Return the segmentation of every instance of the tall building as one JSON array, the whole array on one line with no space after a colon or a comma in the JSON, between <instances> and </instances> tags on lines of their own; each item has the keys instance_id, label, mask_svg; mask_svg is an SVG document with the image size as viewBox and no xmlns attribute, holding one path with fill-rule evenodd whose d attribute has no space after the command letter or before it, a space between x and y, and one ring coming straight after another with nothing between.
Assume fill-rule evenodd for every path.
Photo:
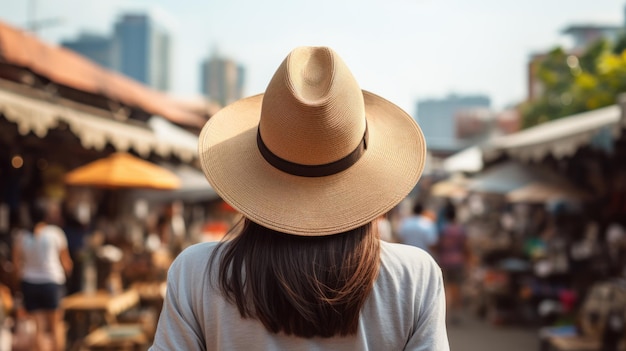
<instances>
[{"instance_id":1,"label":"tall building","mask_svg":"<svg viewBox=\"0 0 626 351\"><path fill-rule=\"evenodd\" d=\"M467 120L472 119L476 116L486 115L491 103L489 98L481 95L467 96L450 95L442 99L430 99L417 101L417 120L425 136L428 147L434 152L443 153L453 153L460 150L468 145L468 141L463 138L466 134L477 134L476 130L469 133L464 132L467 128Z\"/></svg>"},{"instance_id":2,"label":"tall building","mask_svg":"<svg viewBox=\"0 0 626 351\"><path fill-rule=\"evenodd\" d=\"M241 98L243 94L243 89L245 78L245 70L243 66L230 59L219 56L216 52L201 64L201 91L211 100L224 106Z\"/></svg>"},{"instance_id":3,"label":"tall building","mask_svg":"<svg viewBox=\"0 0 626 351\"><path fill-rule=\"evenodd\" d=\"M65 40L61 42L61 46L65 47L82 55L102 66L111 69L115 69L115 54L112 39L106 36L90 33L81 33L76 39L70 40Z\"/></svg>"},{"instance_id":4,"label":"tall building","mask_svg":"<svg viewBox=\"0 0 626 351\"><path fill-rule=\"evenodd\" d=\"M158 21L155 14L126 14L121 16L115 24L112 37L103 35L83 33L75 40L64 40L61 45L82 55L102 66L119 72L154 89L166 91L170 88L171 62L171 39L168 31L164 25Z\"/></svg>"},{"instance_id":5,"label":"tall building","mask_svg":"<svg viewBox=\"0 0 626 351\"><path fill-rule=\"evenodd\" d=\"M158 90L167 91L170 87L171 43L170 35L164 26L151 16L144 14L124 14L115 24L113 39L117 53L116 69L123 74Z\"/></svg>"}]
</instances>

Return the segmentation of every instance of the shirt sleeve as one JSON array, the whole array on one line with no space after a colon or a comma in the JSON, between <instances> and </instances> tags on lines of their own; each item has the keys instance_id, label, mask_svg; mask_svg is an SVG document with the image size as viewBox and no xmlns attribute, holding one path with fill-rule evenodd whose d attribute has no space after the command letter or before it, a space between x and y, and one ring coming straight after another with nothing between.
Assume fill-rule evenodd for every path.
<instances>
[{"instance_id":1,"label":"shirt sleeve","mask_svg":"<svg viewBox=\"0 0 626 351\"><path fill-rule=\"evenodd\" d=\"M445 320L446 320L446 304L441 271L437 265L433 262L431 272L428 283L427 294L423 295L427 297L423 302L416 305L420 307L420 311L416 311L417 316L416 327L407 344L404 350L419 351L450 351Z\"/></svg>"},{"instance_id":2,"label":"shirt sleeve","mask_svg":"<svg viewBox=\"0 0 626 351\"><path fill-rule=\"evenodd\" d=\"M191 292L192 288L189 282L194 277L189 277L191 267L185 267L192 262L183 260L180 255L172 264L168 272L166 295L158 323L153 344L149 350L153 351L186 350L190 351L199 350L206 350L202 330L193 312L191 300Z\"/></svg>"},{"instance_id":3,"label":"shirt sleeve","mask_svg":"<svg viewBox=\"0 0 626 351\"><path fill-rule=\"evenodd\" d=\"M60 251L67 248L68 247L66 234L65 233L60 227L56 226L52 226L49 228L51 228L54 234L54 239L59 250Z\"/></svg>"}]
</instances>

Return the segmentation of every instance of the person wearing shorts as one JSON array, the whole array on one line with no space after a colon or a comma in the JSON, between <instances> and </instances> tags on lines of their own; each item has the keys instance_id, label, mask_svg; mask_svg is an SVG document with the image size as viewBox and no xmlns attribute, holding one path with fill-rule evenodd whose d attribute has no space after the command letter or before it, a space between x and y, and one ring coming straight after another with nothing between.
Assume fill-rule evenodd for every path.
<instances>
[{"instance_id":1,"label":"person wearing shorts","mask_svg":"<svg viewBox=\"0 0 626 351\"><path fill-rule=\"evenodd\" d=\"M30 283L22 280L21 285L24 307L29 312L40 310L55 310L59 308L60 301L64 294L65 289L63 285L52 283L43 283L39 284L35 283Z\"/></svg>"},{"instance_id":2,"label":"person wearing shorts","mask_svg":"<svg viewBox=\"0 0 626 351\"><path fill-rule=\"evenodd\" d=\"M67 247L67 242L64 232L57 226L48 223L49 215L44 209L37 207L32 210L32 231L22 231L18 236L13 249L13 257L18 277L21 281L21 293L25 310L34 318L36 326L36 334L34 350L42 350L42 344L46 332L50 329L52 342L52 350L59 351L65 349L65 338L63 324L63 312L59 307L61 299L65 292L66 274L71 273L72 264Z\"/></svg>"}]
</instances>

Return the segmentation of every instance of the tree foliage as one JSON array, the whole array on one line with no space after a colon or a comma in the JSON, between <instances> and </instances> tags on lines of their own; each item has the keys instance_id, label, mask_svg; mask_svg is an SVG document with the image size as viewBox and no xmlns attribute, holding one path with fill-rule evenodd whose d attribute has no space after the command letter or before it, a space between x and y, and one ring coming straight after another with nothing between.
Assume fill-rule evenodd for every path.
<instances>
[{"instance_id":1,"label":"tree foliage","mask_svg":"<svg viewBox=\"0 0 626 351\"><path fill-rule=\"evenodd\" d=\"M603 40L598 41L588 47L582 54L577 56L565 52L562 48L558 47L546 54L540 61L536 62L535 76L542 88L541 94L534 100L524 103L520 106L522 115L522 124L524 128L562 117L614 104L619 93L626 92L626 35L623 36L613 44Z\"/></svg>"}]
</instances>

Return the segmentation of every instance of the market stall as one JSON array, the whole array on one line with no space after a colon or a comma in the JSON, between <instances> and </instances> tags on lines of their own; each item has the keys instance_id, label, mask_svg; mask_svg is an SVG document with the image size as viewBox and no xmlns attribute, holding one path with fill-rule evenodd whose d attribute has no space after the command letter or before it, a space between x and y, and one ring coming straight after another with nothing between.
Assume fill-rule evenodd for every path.
<instances>
[{"instance_id":1,"label":"market stall","mask_svg":"<svg viewBox=\"0 0 626 351\"><path fill-rule=\"evenodd\" d=\"M526 301L532 308L535 319L541 326L569 325L569 328L544 328L539 336L555 349L588 346L590 350L608 346L606 314L588 311L586 303L596 295L596 288L626 277L626 236L624 230L626 223L626 155L626 129L625 96L620 96L618 104L548 122L512 135L493 140L483 147L485 161L489 168L508 162L516 162L523 166L509 175L503 184L490 178L480 186L498 188L503 193L509 209L502 226L521 236L523 257L531 264L531 275L522 282L522 291ZM523 174L537 166L560 176L560 178L541 177L530 179ZM580 322L592 318L602 331L593 334ZM626 305L616 308L622 315L626 315ZM604 306L608 306L611 299L606 298Z\"/></svg>"}]
</instances>

